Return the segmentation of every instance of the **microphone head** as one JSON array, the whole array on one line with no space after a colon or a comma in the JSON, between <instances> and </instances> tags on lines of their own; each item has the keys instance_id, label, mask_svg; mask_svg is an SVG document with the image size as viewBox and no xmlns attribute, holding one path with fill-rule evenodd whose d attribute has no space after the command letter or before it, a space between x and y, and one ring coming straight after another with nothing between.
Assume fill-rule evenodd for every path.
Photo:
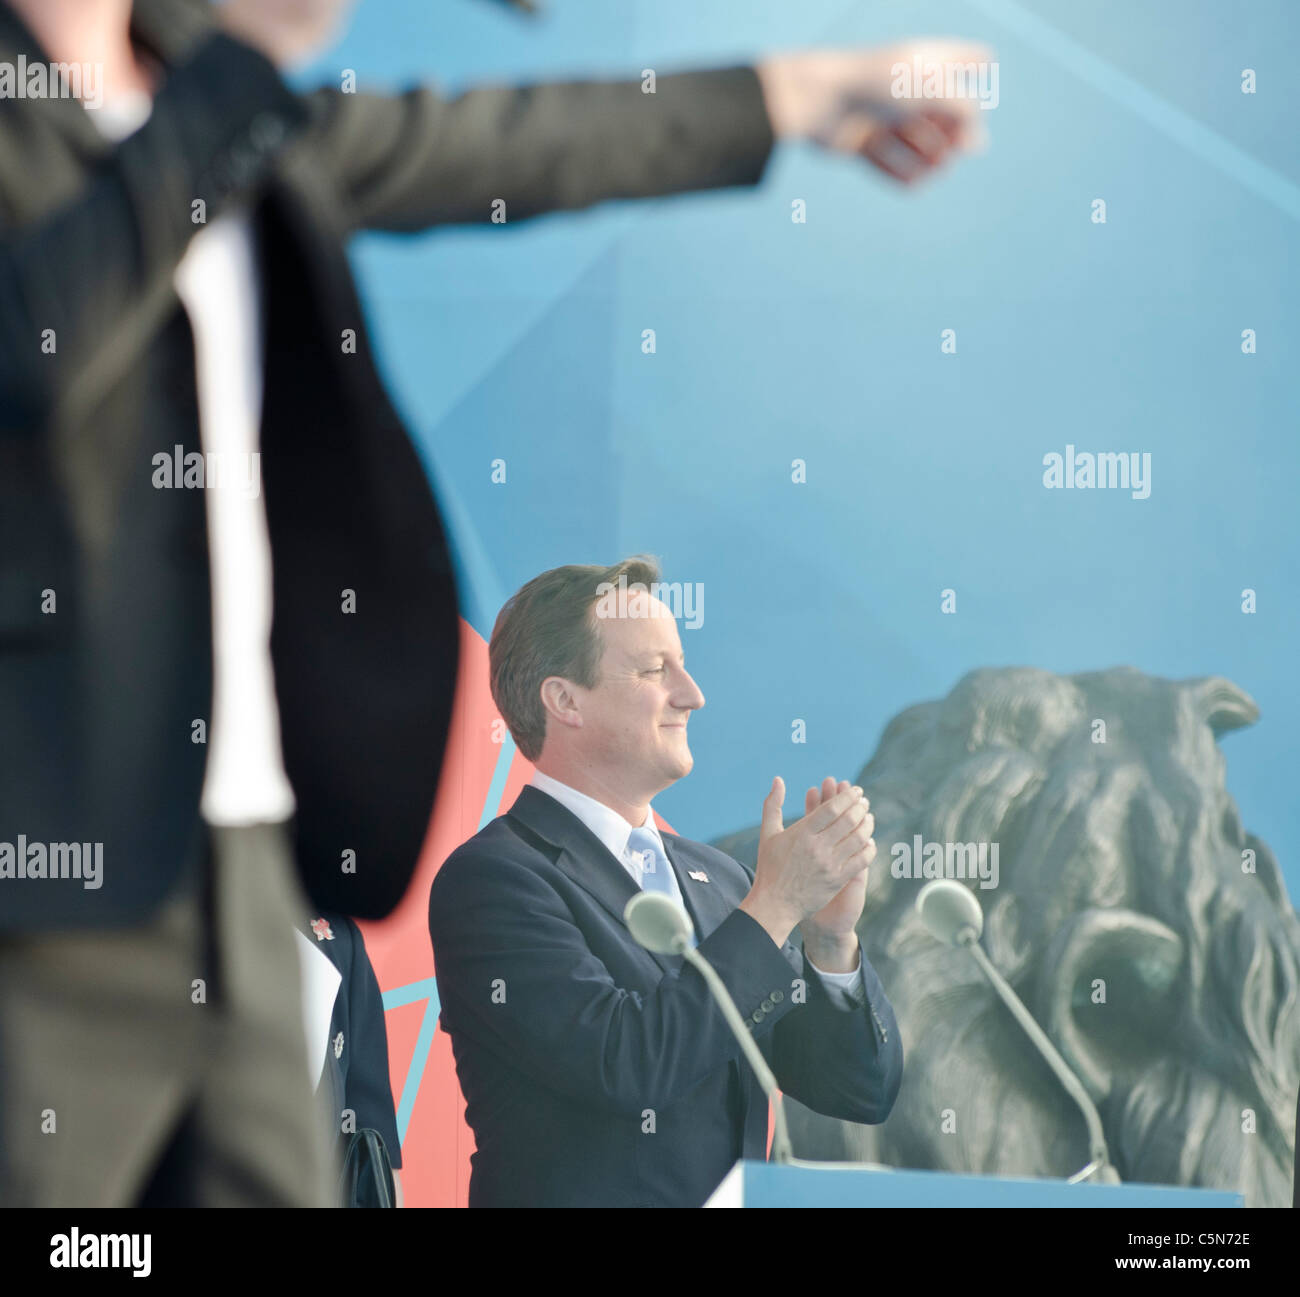
<instances>
[{"instance_id":1,"label":"microphone head","mask_svg":"<svg viewBox=\"0 0 1300 1297\"><path fill-rule=\"evenodd\" d=\"M684 909L671 898L661 893L639 892L628 901L624 914L624 919L634 939L645 948L657 954L679 955L689 948L694 929L692 921Z\"/></svg>"},{"instance_id":2,"label":"microphone head","mask_svg":"<svg viewBox=\"0 0 1300 1297\"><path fill-rule=\"evenodd\" d=\"M970 933L972 939L977 941L982 934L983 922L982 908L973 892L953 879L933 879L923 887L917 897L916 907L927 930L938 940L949 945L960 945L965 934Z\"/></svg>"}]
</instances>

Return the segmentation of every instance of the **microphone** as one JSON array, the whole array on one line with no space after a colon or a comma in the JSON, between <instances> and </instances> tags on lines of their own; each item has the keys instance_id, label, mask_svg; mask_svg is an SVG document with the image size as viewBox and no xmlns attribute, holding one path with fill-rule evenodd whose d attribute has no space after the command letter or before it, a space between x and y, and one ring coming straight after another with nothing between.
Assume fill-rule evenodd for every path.
<instances>
[{"instance_id":1,"label":"microphone","mask_svg":"<svg viewBox=\"0 0 1300 1297\"><path fill-rule=\"evenodd\" d=\"M663 894L642 891L630 899L624 911L624 920L637 943L656 954L681 955L689 948L694 926L688 914L670 898Z\"/></svg>"},{"instance_id":2,"label":"microphone","mask_svg":"<svg viewBox=\"0 0 1300 1297\"><path fill-rule=\"evenodd\" d=\"M1111 1164L1099 1114L1080 1081L1033 1018L1022 1001L993 965L979 943L983 928L982 908L972 891L952 879L933 879L917 895L916 908L926 929L941 943L968 950L995 990L1082 1112L1087 1126L1091 1160L1084 1168L1068 1179L1069 1184L1090 1180L1102 1183L1120 1184L1120 1176Z\"/></svg>"},{"instance_id":3,"label":"microphone","mask_svg":"<svg viewBox=\"0 0 1300 1297\"><path fill-rule=\"evenodd\" d=\"M776 1080L738 1010L727 988L709 962L690 943L695 930L690 917L678 903L664 894L641 891L630 899L624 911L624 919L634 939L652 953L683 957L703 978L772 1106L774 1117L772 1161L787 1164L794 1160L788 1134L781 1096Z\"/></svg>"}]
</instances>

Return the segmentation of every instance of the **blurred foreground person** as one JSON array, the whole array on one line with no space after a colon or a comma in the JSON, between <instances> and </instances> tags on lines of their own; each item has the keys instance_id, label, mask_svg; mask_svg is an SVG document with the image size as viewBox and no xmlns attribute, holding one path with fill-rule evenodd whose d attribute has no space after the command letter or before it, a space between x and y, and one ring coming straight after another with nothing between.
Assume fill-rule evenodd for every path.
<instances>
[{"instance_id":1,"label":"blurred foreground person","mask_svg":"<svg viewBox=\"0 0 1300 1297\"><path fill-rule=\"evenodd\" d=\"M377 376L342 240L356 229L411 231L438 224L521 217L615 198L756 183L777 137L808 137L914 179L973 138L971 103L891 99L887 55L792 55L749 67L660 77L654 95L636 81L475 90L449 101L422 87L400 95L291 92L275 69L328 41L345 6L336 0L138 0L13 0L0 6L0 994L0 1202L81 1207L152 1202L321 1206L333 1202L334 1168L312 1104L291 927L306 908L379 918L399 901L415 868L434 798L457 670L458 618L447 545L422 465Z\"/></svg>"}]
</instances>

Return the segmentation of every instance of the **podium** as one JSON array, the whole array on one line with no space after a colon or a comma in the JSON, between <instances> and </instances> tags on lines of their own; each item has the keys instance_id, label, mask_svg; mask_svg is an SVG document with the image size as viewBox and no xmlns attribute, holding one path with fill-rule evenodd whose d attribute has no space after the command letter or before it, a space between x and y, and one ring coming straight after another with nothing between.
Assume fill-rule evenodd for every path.
<instances>
[{"instance_id":1,"label":"podium","mask_svg":"<svg viewBox=\"0 0 1300 1297\"><path fill-rule=\"evenodd\" d=\"M704 1205L735 1208L951 1207L1134 1208L1243 1207L1243 1195L1229 1191L1142 1184L1070 1184L1064 1180L992 1177L909 1170L864 1164L795 1162L790 1165L744 1160L736 1164Z\"/></svg>"}]
</instances>

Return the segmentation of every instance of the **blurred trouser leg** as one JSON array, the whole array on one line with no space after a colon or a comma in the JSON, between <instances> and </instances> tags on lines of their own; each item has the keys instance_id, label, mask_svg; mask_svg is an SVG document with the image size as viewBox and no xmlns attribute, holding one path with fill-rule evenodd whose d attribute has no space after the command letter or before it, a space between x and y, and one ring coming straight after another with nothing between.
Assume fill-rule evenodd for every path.
<instances>
[{"instance_id":1,"label":"blurred trouser leg","mask_svg":"<svg viewBox=\"0 0 1300 1297\"><path fill-rule=\"evenodd\" d=\"M301 975L293 932L309 905L299 886L282 825L212 829L216 868L213 904L217 946L216 974L223 1011L217 1064L203 1084L196 1115L198 1202L208 1206L264 1205L334 1206L338 1173L322 1096L313 1093L307 1069L301 993Z\"/></svg>"},{"instance_id":2,"label":"blurred trouser leg","mask_svg":"<svg viewBox=\"0 0 1300 1297\"><path fill-rule=\"evenodd\" d=\"M205 976L202 914L191 889L181 887L142 925L122 929L8 934L0 940L0 1197L5 1205L73 1207L127 1206L134 1200L213 1061L212 1009L192 1003L191 982Z\"/></svg>"},{"instance_id":3,"label":"blurred trouser leg","mask_svg":"<svg viewBox=\"0 0 1300 1297\"><path fill-rule=\"evenodd\" d=\"M293 925L303 904L280 826L213 830L213 852L196 887L183 884L145 924L123 930L8 935L0 940L0 1204L78 1207L130 1205L141 1199L157 1204L332 1206L335 1178L318 1100L308 1083ZM194 1003L194 982L203 981L207 1000Z\"/></svg>"}]
</instances>

